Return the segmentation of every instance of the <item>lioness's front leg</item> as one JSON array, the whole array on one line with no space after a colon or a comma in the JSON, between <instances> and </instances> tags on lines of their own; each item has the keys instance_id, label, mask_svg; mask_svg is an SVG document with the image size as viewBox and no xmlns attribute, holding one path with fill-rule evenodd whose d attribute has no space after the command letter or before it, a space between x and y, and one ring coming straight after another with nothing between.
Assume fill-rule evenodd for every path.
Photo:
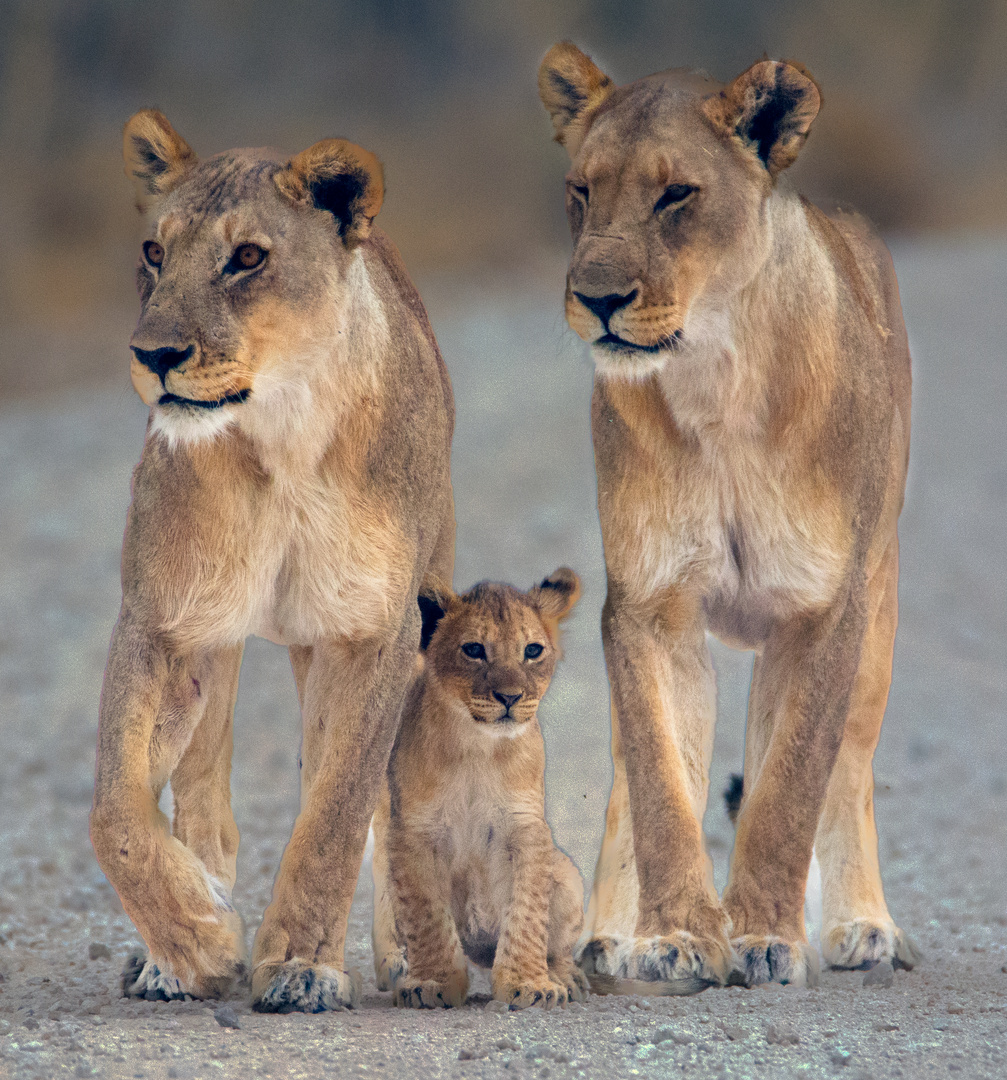
<instances>
[{"instance_id":1,"label":"lioness's front leg","mask_svg":"<svg viewBox=\"0 0 1007 1080\"><path fill-rule=\"evenodd\" d=\"M698 601L686 595L666 595L646 603L631 600L612 582L603 613L603 639L612 692L613 712L625 766L635 861L620 873L636 873L638 879L637 908L634 919L635 937L628 939L607 933L601 924L579 952L584 968L596 976L661 984L654 992L688 993L727 981L733 966L726 916L717 899L700 823L706 802L715 710L714 682ZM633 889L618 889L608 882L608 890L632 898ZM595 984L604 989L609 983L604 978Z\"/></svg>"},{"instance_id":2,"label":"lioness's front leg","mask_svg":"<svg viewBox=\"0 0 1007 1080\"><path fill-rule=\"evenodd\" d=\"M757 660L753 676L746 741L745 796L738 819L728 887L724 894L724 905L732 919L734 942L748 985L772 981L812 986L818 978L818 953L807 944L803 907L805 890L816 830L843 732L867 622L867 592L862 583L856 583L840 603L823 614L797 619L773 633Z\"/></svg>"},{"instance_id":3,"label":"lioness's front leg","mask_svg":"<svg viewBox=\"0 0 1007 1080\"><path fill-rule=\"evenodd\" d=\"M419 640L419 611L414 604L408 606L400 631L390 639L320 642L294 660L303 712L302 807L281 862L272 897L253 945L253 1004L262 1011L319 1011L358 1005L360 992L359 975L343 971L346 926L367 834L396 733L403 697L412 674Z\"/></svg>"},{"instance_id":4,"label":"lioness's front leg","mask_svg":"<svg viewBox=\"0 0 1007 1080\"><path fill-rule=\"evenodd\" d=\"M94 802L91 818L91 835L98 861L149 949L149 957L132 960L124 973L124 993L158 1000L184 996L219 996L244 969L243 926L229 899L237 837L226 796L230 758L230 718L241 648L184 657L172 656L124 612L114 632L102 693ZM181 837L172 836L156 802L165 781L181 767L177 796ZM202 783L185 765L194 742L206 753ZM201 791L207 802L199 809L192 798Z\"/></svg>"}]
</instances>

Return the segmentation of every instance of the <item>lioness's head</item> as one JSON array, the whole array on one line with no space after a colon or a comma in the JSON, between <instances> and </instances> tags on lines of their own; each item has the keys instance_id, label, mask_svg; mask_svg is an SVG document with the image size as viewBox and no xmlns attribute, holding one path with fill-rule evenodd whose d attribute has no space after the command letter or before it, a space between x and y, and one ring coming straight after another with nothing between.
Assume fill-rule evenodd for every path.
<instances>
[{"instance_id":1,"label":"lioness's head","mask_svg":"<svg viewBox=\"0 0 1007 1080\"><path fill-rule=\"evenodd\" d=\"M134 182L138 207L147 214L147 237L142 244L137 280L143 310L131 340L133 384L141 398L154 409L154 422L173 436L198 438L219 431L245 407L250 397L274 391L292 376L289 366L323 363L337 331L342 298L348 293L355 248L366 238L383 198L382 169L374 155L344 140L323 140L287 162L265 151L230 151L201 162L159 111L142 110L127 123L124 133L125 170Z\"/></svg>"},{"instance_id":2,"label":"lioness's head","mask_svg":"<svg viewBox=\"0 0 1007 1080\"><path fill-rule=\"evenodd\" d=\"M566 313L570 326L591 345L599 371L639 377L662 366L675 349L704 333L725 301L751 280L768 255L772 238L765 207L778 173L794 161L820 106L820 91L806 70L798 65L765 60L755 64L725 88L696 72L667 71L619 88L568 41L552 47L538 73L541 98L553 121L556 139L568 149L572 164L566 180L567 212L575 244L567 281Z\"/></svg>"},{"instance_id":3,"label":"lioness's head","mask_svg":"<svg viewBox=\"0 0 1007 1080\"><path fill-rule=\"evenodd\" d=\"M559 622L569 614L579 595L579 579L569 568L561 568L526 593L505 584L480 583L460 597L435 583L426 583L419 597L422 620L421 650L425 653L425 670L448 697L461 703L475 721L498 733L515 734L521 725L535 718L540 700L550 683L559 655Z\"/></svg>"}]
</instances>

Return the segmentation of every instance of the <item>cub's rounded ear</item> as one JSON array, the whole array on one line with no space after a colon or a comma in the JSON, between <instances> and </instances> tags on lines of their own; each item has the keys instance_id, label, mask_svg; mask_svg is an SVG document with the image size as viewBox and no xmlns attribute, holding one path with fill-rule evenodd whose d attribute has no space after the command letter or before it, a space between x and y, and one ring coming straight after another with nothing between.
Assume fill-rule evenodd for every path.
<instances>
[{"instance_id":1,"label":"cub's rounded ear","mask_svg":"<svg viewBox=\"0 0 1007 1080\"><path fill-rule=\"evenodd\" d=\"M436 579L426 578L421 586L418 599L421 616L421 631L420 650L425 652L439 623L455 596L451 590Z\"/></svg>"},{"instance_id":2,"label":"cub's rounded ear","mask_svg":"<svg viewBox=\"0 0 1007 1080\"><path fill-rule=\"evenodd\" d=\"M530 590L529 595L535 603L544 619L558 621L564 619L570 612L580 596L580 581L576 574L568 567L561 567L543 580L541 584Z\"/></svg>"},{"instance_id":3,"label":"cub's rounded ear","mask_svg":"<svg viewBox=\"0 0 1007 1080\"><path fill-rule=\"evenodd\" d=\"M707 99L703 106L708 118L723 134L737 138L759 158L773 178L794 162L808 135L812 123L820 110L822 99L819 87L806 68L798 63L765 60L756 63L737 78L717 96Z\"/></svg>"},{"instance_id":4,"label":"cub's rounded ear","mask_svg":"<svg viewBox=\"0 0 1007 1080\"><path fill-rule=\"evenodd\" d=\"M383 168L374 154L344 139L328 139L317 143L294 157L274 178L282 193L295 202L313 204L316 208L334 214L343 242L352 249L369 235L373 219L380 210L384 195Z\"/></svg>"},{"instance_id":5,"label":"cub's rounded ear","mask_svg":"<svg viewBox=\"0 0 1007 1080\"><path fill-rule=\"evenodd\" d=\"M176 133L162 113L153 109L144 109L134 115L125 125L123 137L123 151L126 174L133 180L138 210L145 211L166 195L175 186L186 171L197 163L197 157L187 143Z\"/></svg>"},{"instance_id":6,"label":"cub's rounded ear","mask_svg":"<svg viewBox=\"0 0 1007 1080\"><path fill-rule=\"evenodd\" d=\"M615 90L614 82L594 64L590 58L568 40L554 45L543 60L539 70L538 83L540 97L553 122L555 140L564 145L572 160L578 152L596 110Z\"/></svg>"}]
</instances>

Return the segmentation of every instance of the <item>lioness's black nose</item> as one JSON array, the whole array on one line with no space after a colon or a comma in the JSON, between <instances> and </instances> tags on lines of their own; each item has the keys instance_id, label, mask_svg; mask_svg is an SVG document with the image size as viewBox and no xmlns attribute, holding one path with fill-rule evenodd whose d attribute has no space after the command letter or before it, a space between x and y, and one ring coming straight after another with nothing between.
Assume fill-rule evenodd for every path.
<instances>
[{"instance_id":1,"label":"lioness's black nose","mask_svg":"<svg viewBox=\"0 0 1007 1080\"><path fill-rule=\"evenodd\" d=\"M151 350L142 349L134 346L132 350L140 363L147 367L162 379L171 370L178 367L183 363L193 354L194 346L190 345L186 350L182 351L167 347Z\"/></svg>"},{"instance_id":2,"label":"lioness's black nose","mask_svg":"<svg viewBox=\"0 0 1007 1080\"><path fill-rule=\"evenodd\" d=\"M522 696L522 693L512 694L503 694L494 691L493 694L494 698L504 705L508 711Z\"/></svg>"},{"instance_id":3,"label":"lioness's black nose","mask_svg":"<svg viewBox=\"0 0 1007 1080\"><path fill-rule=\"evenodd\" d=\"M609 320L614 313L621 308L626 306L634 300L638 291L634 289L626 295L613 293L598 297L588 296L578 292L574 292L574 296L598 318L607 329Z\"/></svg>"}]
</instances>

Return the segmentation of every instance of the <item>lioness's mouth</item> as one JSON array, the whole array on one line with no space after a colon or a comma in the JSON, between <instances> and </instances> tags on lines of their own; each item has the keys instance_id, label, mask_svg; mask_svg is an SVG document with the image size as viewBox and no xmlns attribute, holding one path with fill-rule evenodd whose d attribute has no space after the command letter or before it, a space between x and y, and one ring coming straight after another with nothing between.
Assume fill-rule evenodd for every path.
<instances>
[{"instance_id":1,"label":"lioness's mouth","mask_svg":"<svg viewBox=\"0 0 1007 1080\"><path fill-rule=\"evenodd\" d=\"M595 341L594 345L603 347L612 351L635 351L652 354L674 348L682 341L682 331L679 329L667 337L661 339L653 345L641 345L630 342L609 332Z\"/></svg>"},{"instance_id":2,"label":"lioness's mouth","mask_svg":"<svg viewBox=\"0 0 1007 1080\"><path fill-rule=\"evenodd\" d=\"M203 409L216 409L228 404L241 403L247 399L251 392L250 388L245 388L235 393L230 394L216 400L205 400L184 398L170 393L163 394L158 400L158 405L173 405L192 406Z\"/></svg>"}]
</instances>

